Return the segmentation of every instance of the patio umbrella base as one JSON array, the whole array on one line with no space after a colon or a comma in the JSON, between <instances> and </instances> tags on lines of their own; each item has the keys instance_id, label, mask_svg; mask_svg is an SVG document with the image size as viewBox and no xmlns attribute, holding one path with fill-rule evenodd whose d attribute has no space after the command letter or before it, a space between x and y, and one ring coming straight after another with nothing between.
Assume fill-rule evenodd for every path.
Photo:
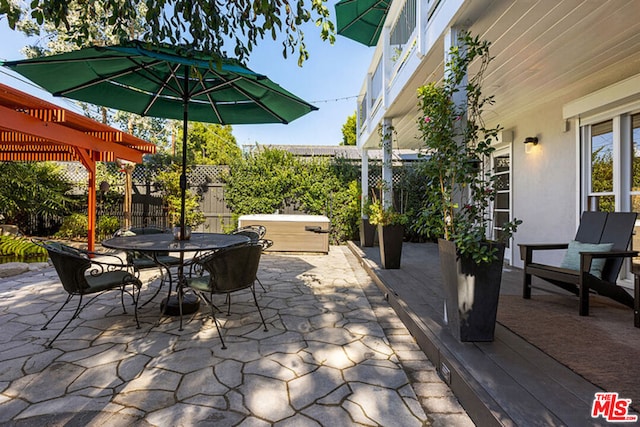
<instances>
[{"instance_id":1,"label":"patio umbrella base","mask_svg":"<svg viewBox=\"0 0 640 427\"><path fill-rule=\"evenodd\" d=\"M180 308L179 304L178 297L173 295L168 298L163 299L161 303L161 312L166 315L173 316L180 316ZM197 296L191 294L187 294L183 296L182 303L182 314L191 314L196 312L199 308L199 300Z\"/></svg>"}]
</instances>

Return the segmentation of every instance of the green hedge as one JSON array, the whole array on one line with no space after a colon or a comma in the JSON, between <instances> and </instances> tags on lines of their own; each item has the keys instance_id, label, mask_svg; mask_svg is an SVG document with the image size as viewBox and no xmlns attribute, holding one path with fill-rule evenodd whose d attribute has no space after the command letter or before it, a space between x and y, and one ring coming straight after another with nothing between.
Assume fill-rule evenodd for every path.
<instances>
[{"instance_id":1,"label":"green hedge","mask_svg":"<svg viewBox=\"0 0 640 427\"><path fill-rule=\"evenodd\" d=\"M359 167L341 159L331 159L321 158L301 159L283 150L268 148L262 148L232 163L228 176L224 176L225 186L225 198L235 217L245 214L271 214L292 206L307 214L328 216L331 221L330 241L334 244L357 238L359 218L359 209L360 187L358 183Z\"/></svg>"}]
</instances>

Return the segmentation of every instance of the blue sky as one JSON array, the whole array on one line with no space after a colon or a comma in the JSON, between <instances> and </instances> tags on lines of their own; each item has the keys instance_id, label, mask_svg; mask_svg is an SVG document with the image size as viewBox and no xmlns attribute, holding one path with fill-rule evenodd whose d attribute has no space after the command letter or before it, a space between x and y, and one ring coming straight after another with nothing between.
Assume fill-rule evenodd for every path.
<instances>
[{"instance_id":1,"label":"blue sky","mask_svg":"<svg viewBox=\"0 0 640 427\"><path fill-rule=\"evenodd\" d=\"M338 35L334 45L322 41L314 24L305 28L305 41L310 57L301 68L297 66L297 55L283 58L281 41L264 40L256 47L251 55L248 65L253 71L264 74L284 88L318 107L318 111L312 112L287 125L276 124L258 125L234 125L234 134L240 146L254 143L269 144L304 145L338 145L342 138L341 128L347 117L356 110L357 96L362 85L373 54L373 47L367 47ZM11 60L23 58L19 50L28 42L22 34L10 30L4 21L0 21L0 59ZM47 93L23 81L25 79L0 66L0 82L27 92L70 109L74 109L72 101L51 98ZM328 1L333 14L334 1ZM331 19L335 24L335 15Z\"/></svg>"}]
</instances>

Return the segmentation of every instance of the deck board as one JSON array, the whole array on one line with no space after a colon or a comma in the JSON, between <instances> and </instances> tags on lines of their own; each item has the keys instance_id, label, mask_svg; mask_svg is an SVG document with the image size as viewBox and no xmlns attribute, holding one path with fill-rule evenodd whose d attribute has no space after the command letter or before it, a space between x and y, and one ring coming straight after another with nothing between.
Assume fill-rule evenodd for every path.
<instances>
[{"instance_id":1,"label":"deck board","mask_svg":"<svg viewBox=\"0 0 640 427\"><path fill-rule=\"evenodd\" d=\"M460 343L450 334L444 321L443 297L437 244L404 243L401 270L385 270L380 267L378 247L361 248L350 242L351 248L416 339L418 343L440 372L443 362L451 371L450 387L477 425L582 426L612 425L603 420L591 418L590 413L594 393L600 389L501 325L497 324L495 341L490 343ZM509 267L504 270L501 294L521 295L522 271L516 268ZM543 284L542 289L535 289L534 293L542 294L546 292Z\"/></svg>"}]
</instances>

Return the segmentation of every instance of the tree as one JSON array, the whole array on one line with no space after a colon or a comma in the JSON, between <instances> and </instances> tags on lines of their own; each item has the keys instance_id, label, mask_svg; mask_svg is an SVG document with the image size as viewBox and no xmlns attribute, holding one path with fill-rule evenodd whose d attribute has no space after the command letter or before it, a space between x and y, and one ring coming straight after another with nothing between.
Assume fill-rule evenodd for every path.
<instances>
[{"instance_id":1,"label":"tree","mask_svg":"<svg viewBox=\"0 0 640 427\"><path fill-rule=\"evenodd\" d=\"M342 129L343 139L340 145L351 146L355 146L357 143L357 131L356 127L357 127L356 113L354 112L352 115L348 116L346 122L343 124Z\"/></svg>"},{"instance_id":2,"label":"tree","mask_svg":"<svg viewBox=\"0 0 640 427\"><path fill-rule=\"evenodd\" d=\"M334 43L334 24L329 19L330 12L324 0L298 0L294 5L288 0L271 1L255 0L209 1L175 0L149 0L145 2L110 0L85 1L81 0L33 0L21 9L21 3L14 0L0 0L0 19L5 18L10 28L15 29L18 22L24 18L32 20L39 26L49 22L58 31L68 33L68 40L79 46L102 41L107 34L120 41L130 40L138 22L146 22L139 39L156 44L163 42L205 50L219 55L236 57L242 61L247 58L254 47L267 36L276 41L282 32L283 57L297 52L300 66L308 56L304 40L303 25L313 21L320 29L321 38ZM96 33L95 26L106 31Z\"/></svg>"},{"instance_id":3,"label":"tree","mask_svg":"<svg viewBox=\"0 0 640 427\"><path fill-rule=\"evenodd\" d=\"M241 150L237 145L236 140L232 133L232 127L228 125L224 126L216 124L207 124L195 122L189 125L188 142L187 140L189 150L188 157L190 162L194 164L228 165L237 159L241 157Z\"/></svg>"},{"instance_id":4,"label":"tree","mask_svg":"<svg viewBox=\"0 0 640 427\"><path fill-rule=\"evenodd\" d=\"M156 177L156 187L162 192L164 201L168 210L169 220L175 226L180 225L181 200L181 190L179 185L181 172L177 165L172 165L174 166L159 172ZM199 203L201 196L191 191L187 191L185 195L185 225L190 226L196 226L204 223L205 219L204 215L200 209Z\"/></svg>"}]
</instances>

